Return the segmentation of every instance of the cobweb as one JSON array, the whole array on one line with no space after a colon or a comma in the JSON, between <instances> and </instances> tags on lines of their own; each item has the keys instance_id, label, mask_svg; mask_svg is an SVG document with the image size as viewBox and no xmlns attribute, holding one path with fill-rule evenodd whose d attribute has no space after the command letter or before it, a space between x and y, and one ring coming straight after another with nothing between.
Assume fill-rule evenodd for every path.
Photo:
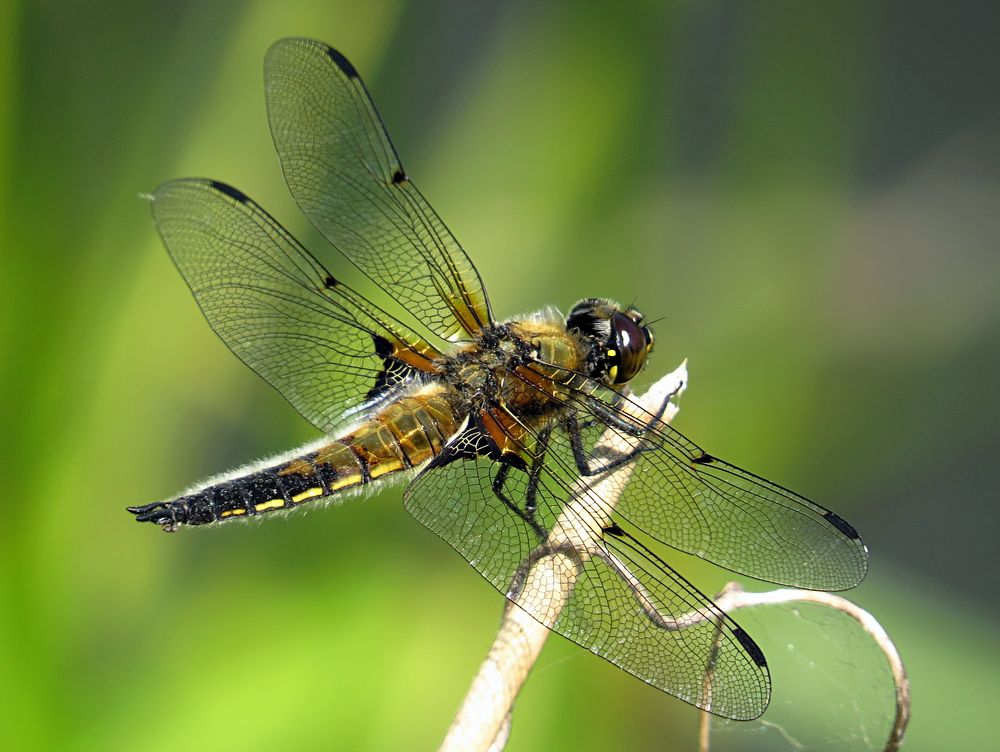
<instances>
[{"instance_id":1,"label":"cobweb","mask_svg":"<svg viewBox=\"0 0 1000 752\"><path fill-rule=\"evenodd\" d=\"M892 676L880 649L852 618L842 612L816 604L802 603L741 609L734 615L763 649L771 669L773 693L770 705L762 718L748 723L712 718L711 749L716 752L801 751L865 752L883 749L893 721L895 696Z\"/></svg>"}]
</instances>

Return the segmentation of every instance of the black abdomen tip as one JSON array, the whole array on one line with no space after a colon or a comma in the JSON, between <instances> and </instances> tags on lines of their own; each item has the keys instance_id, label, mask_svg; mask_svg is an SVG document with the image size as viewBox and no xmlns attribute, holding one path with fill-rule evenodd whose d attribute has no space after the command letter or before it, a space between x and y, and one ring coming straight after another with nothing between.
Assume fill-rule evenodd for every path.
<instances>
[{"instance_id":1,"label":"black abdomen tip","mask_svg":"<svg viewBox=\"0 0 1000 752\"><path fill-rule=\"evenodd\" d=\"M165 531L172 532L180 525L187 521L186 507L178 502L155 502L147 505L127 507L127 511L135 515L136 522L149 522L161 525Z\"/></svg>"}]
</instances>

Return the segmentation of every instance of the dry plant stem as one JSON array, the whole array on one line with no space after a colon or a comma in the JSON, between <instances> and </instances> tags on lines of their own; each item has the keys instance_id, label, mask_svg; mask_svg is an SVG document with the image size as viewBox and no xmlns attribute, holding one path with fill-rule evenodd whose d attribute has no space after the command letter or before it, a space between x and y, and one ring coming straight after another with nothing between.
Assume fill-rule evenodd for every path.
<instances>
[{"instance_id":1,"label":"dry plant stem","mask_svg":"<svg viewBox=\"0 0 1000 752\"><path fill-rule=\"evenodd\" d=\"M505 744L510 724L509 717L515 700L549 633L548 629L522 609L508 603L497 635L440 748L441 752L499 752ZM597 541L580 539L583 532L596 529L593 519L607 519L632 469L628 464L595 482L586 483L578 493L573 494L552 529L548 542L572 546L575 555L552 553L532 562L519 595L545 604L545 623L554 623L571 596L582 558L596 553ZM684 390L687 381L686 362L656 383L642 397L633 397L633 401L654 415L669 397ZM627 438L609 430L597 444L613 451L623 452L631 448ZM668 423L677 413L677 406L671 402L664 411L661 420ZM580 523L582 519L590 520L589 524Z\"/></svg>"},{"instance_id":2,"label":"dry plant stem","mask_svg":"<svg viewBox=\"0 0 1000 752\"><path fill-rule=\"evenodd\" d=\"M883 652L889 665L893 679L896 696L895 716L889 737L884 748L885 752L896 752L901 745L910 714L910 687L905 668L895 646L884 629L871 614L850 601L836 594L825 592L794 589L782 589L759 593L746 592L738 583L729 583L714 600L720 609L727 614L746 607L804 602L816 603L841 611L857 621ZM699 752L709 752L710 714L702 711L699 729Z\"/></svg>"}]
</instances>

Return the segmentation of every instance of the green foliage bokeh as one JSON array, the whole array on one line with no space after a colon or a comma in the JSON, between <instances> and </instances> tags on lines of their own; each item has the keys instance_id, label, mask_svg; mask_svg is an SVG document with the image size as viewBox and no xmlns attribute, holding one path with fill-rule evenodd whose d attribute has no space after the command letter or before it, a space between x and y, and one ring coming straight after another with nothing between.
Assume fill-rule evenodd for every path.
<instances>
[{"instance_id":1,"label":"green foliage bokeh","mask_svg":"<svg viewBox=\"0 0 1000 752\"><path fill-rule=\"evenodd\" d=\"M285 191L267 131L260 72L264 50L281 35L312 35L342 49L362 71L412 177L476 261L501 316L599 294L634 302L658 322L654 377L688 357L692 381L676 425L718 454L817 498L856 524L872 548L871 576L851 597L873 612L897 641L915 684L911 750L976 749L995 731L985 705L995 691L997 601L981 599L995 573L997 372L1000 355L998 67L987 3L936 7L927 3L544 3L154 2L0 3L0 734L7 749L146 750L428 749L438 743L494 633L502 599L442 543L406 515L397 488L320 512L168 536L135 524L123 507L169 496L199 478L315 437L308 425L216 341L159 243L140 194L172 176L210 176L240 186L340 269L346 269L306 226ZM696 712L559 640L552 640L517 705L510 750L694 749ZM825 724L814 749L877 749L892 705L886 683L870 688L879 661L840 655L837 730L822 703L776 701L784 734L801 739ZM788 741L761 724L725 727L718 749L775 749ZM777 669L792 640L778 621L758 637L775 664L775 689L796 679ZM681 556L674 562L709 592L728 579L725 573ZM863 693L872 728L843 713Z\"/></svg>"}]
</instances>

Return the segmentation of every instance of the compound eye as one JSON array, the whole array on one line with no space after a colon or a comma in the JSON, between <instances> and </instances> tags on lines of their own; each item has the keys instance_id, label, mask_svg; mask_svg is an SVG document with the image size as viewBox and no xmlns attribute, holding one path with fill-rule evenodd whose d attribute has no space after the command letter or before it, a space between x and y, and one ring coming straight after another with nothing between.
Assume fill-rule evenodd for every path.
<instances>
[{"instance_id":1,"label":"compound eye","mask_svg":"<svg viewBox=\"0 0 1000 752\"><path fill-rule=\"evenodd\" d=\"M608 374L614 383L623 384L635 377L644 366L647 354L652 341L648 329L637 324L633 319L622 313L615 313L611 318L613 345L608 347L608 357L609 363Z\"/></svg>"},{"instance_id":2,"label":"compound eye","mask_svg":"<svg viewBox=\"0 0 1000 752\"><path fill-rule=\"evenodd\" d=\"M618 351L612 347L606 350L606 358L608 365L607 372L612 383L618 383L618 376L620 368L620 356Z\"/></svg>"}]
</instances>

